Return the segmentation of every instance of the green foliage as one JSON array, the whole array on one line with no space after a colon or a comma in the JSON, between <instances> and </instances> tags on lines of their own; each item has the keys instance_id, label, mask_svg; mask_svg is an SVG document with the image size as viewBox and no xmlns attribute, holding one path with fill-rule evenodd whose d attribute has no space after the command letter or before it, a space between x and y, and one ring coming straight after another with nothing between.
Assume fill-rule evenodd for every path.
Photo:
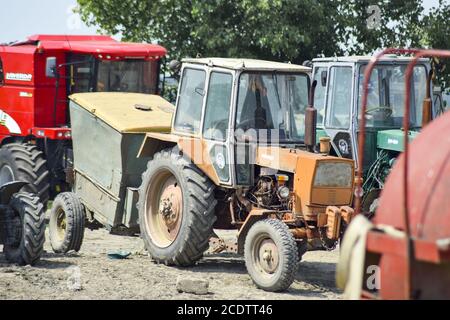
<instances>
[{"instance_id":1,"label":"green foliage","mask_svg":"<svg viewBox=\"0 0 450 320\"><path fill-rule=\"evenodd\" d=\"M316 54L332 55L342 53L335 35L338 31L336 15L337 5L323 0L173 0L156 1L134 0L129 1L115 0L78 0L79 10L84 21L89 24L99 26L101 32L113 34L121 33L124 40L137 41L157 41L168 49L172 58L179 58L187 56L218 56L259 58L300 63Z\"/></svg>"},{"instance_id":2,"label":"green foliage","mask_svg":"<svg viewBox=\"0 0 450 320\"><path fill-rule=\"evenodd\" d=\"M421 0L244 0L78 0L80 15L88 24L98 26L101 33L120 34L124 40L134 41L157 42L168 49L171 58L177 59L188 56L213 56L258 58L299 63L320 55L330 56L346 54L370 54L379 49L392 46L397 47L415 47L419 46L449 48L449 24L450 8L448 2L440 0L440 5L425 16ZM369 27L368 19L375 17L368 9L372 5L378 5L380 15L373 28ZM448 80L449 67L442 76Z\"/></svg>"},{"instance_id":3,"label":"green foliage","mask_svg":"<svg viewBox=\"0 0 450 320\"><path fill-rule=\"evenodd\" d=\"M341 18L340 22L345 28L347 53L352 54L367 54L381 48L392 47L416 47L420 40L420 17L423 9L421 0L394 0L390 1L358 0L349 0L343 1L339 9L339 14ZM377 12L368 10L375 4L379 9L377 18ZM372 28L367 20L371 18L376 19L375 24Z\"/></svg>"},{"instance_id":4,"label":"green foliage","mask_svg":"<svg viewBox=\"0 0 450 320\"><path fill-rule=\"evenodd\" d=\"M433 8L427 16L423 20L423 32L422 45L430 48L449 49L450 47L450 3L443 0L440 0L438 8ZM450 59L440 61L442 62L441 70L438 70L437 78L442 87L450 90Z\"/></svg>"}]
</instances>

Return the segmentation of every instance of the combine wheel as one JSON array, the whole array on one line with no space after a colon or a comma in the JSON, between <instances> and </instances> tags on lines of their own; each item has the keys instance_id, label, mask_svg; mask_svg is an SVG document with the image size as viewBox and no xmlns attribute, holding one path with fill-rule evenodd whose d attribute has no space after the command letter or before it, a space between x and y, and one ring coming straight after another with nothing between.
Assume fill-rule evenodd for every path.
<instances>
[{"instance_id":1,"label":"combine wheel","mask_svg":"<svg viewBox=\"0 0 450 320\"><path fill-rule=\"evenodd\" d=\"M216 201L214 197L214 184L197 167L182 157L176 149L168 149L155 154L154 159L149 161L147 169L143 174L141 186L139 190L139 201L138 206L141 236L150 255L156 262L171 265L188 266L193 264L200 259L209 246L209 239L213 231L213 225L216 219L215 212Z\"/></svg>"},{"instance_id":2,"label":"combine wheel","mask_svg":"<svg viewBox=\"0 0 450 320\"><path fill-rule=\"evenodd\" d=\"M50 188L49 177L49 173L46 161L42 152L34 145L26 143L13 143L4 145L0 149L0 185L13 181L18 181L29 182L22 190L38 195L42 203L45 205L49 199L49 192Z\"/></svg>"},{"instance_id":3,"label":"combine wheel","mask_svg":"<svg viewBox=\"0 0 450 320\"><path fill-rule=\"evenodd\" d=\"M279 220L273 219L267 219L255 223L250 229L246 237L244 252L245 261L248 272L256 286L267 291L277 292L287 290L294 280L299 261L299 251L300 249L286 224Z\"/></svg>"},{"instance_id":4,"label":"combine wheel","mask_svg":"<svg viewBox=\"0 0 450 320\"><path fill-rule=\"evenodd\" d=\"M42 253L45 239L45 213L43 206L38 197L28 193L23 192L13 195L10 201L9 206L5 213L6 221L5 226L5 240L4 251L6 258L9 262L21 265L32 264L36 263L39 259Z\"/></svg>"},{"instance_id":5,"label":"combine wheel","mask_svg":"<svg viewBox=\"0 0 450 320\"><path fill-rule=\"evenodd\" d=\"M55 253L66 253L72 250L79 251L81 247L84 235L85 222L86 216L84 208L78 197L73 192L66 192L58 195L54 200L50 215L49 232L51 245Z\"/></svg>"}]
</instances>

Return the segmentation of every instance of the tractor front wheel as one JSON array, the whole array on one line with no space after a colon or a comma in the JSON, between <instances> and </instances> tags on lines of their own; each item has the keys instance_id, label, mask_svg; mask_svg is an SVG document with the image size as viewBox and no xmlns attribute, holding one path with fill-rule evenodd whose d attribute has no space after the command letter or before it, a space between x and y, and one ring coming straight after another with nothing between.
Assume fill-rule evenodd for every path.
<instances>
[{"instance_id":1,"label":"tractor front wheel","mask_svg":"<svg viewBox=\"0 0 450 320\"><path fill-rule=\"evenodd\" d=\"M215 210L216 201L214 197L214 184L197 167L185 159L176 149L172 150L168 149L155 154L153 160L149 161L148 166L142 177L142 184L139 190L139 201L138 206L141 236L150 255L156 262L169 265L188 266L193 264L200 259L209 246L209 239L213 231L213 225L216 219Z\"/></svg>"},{"instance_id":2,"label":"tractor front wheel","mask_svg":"<svg viewBox=\"0 0 450 320\"><path fill-rule=\"evenodd\" d=\"M6 259L10 262L22 265L30 264L31 265L37 262L42 254L45 238L45 214L44 207L37 196L29 193L22 192L13 195L9 203L9 207L4 214L6 218L4 222L5 224L5 240L4 251Z\"/></svg>"},{"instance_id":3,"label":"tractor front wheel","mask_svg":"<svg viewBox=\"0 0 450 320\"><path fill-rule=\"evenodd\" d=\"M275 219L267 219L256 222L250 229L245 240L244 253L245 263L249 274L256 286L266 291L275 292L283 291L290 287L295 277L299 261L299 249L293 236L286 224L279 220Z\"/></svg>"},{"instance_id":4,"label":"tractor front wheel","mask_svg":"<svg viewBox=\"0 0 450 320\"><path fill-rule=\"evenodd\" d=\"M72 250L79 251L81 247L84 235L85 224L86 216L84 208L78 197L73 192L65 192L60 194L54 199L50 215L49 228L50 243L55 253L66 253Z\"/></svg>"}]
</instances>

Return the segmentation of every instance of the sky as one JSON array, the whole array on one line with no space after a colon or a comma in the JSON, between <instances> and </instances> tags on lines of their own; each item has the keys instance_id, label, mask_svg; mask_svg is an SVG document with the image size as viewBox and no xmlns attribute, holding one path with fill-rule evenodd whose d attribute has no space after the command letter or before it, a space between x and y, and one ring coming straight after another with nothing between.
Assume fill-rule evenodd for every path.
<instances>
[{"instance_id":1,"label":"sky","mask_svg":"<svg viewBox=\"0 0 450 320\"><path fill-rule=\"evenodd\" d=\"M7 3L7 6L1 6L0 15L0 43L8 42L18 40L24 40L27 36L35 34L96 34L96 27L87 27L81 20L78 15L73 14L72 10L76 4L76 0L0 0L0 2ZM423 5L426 11L438 4L438 0L424 0Z\"/></svg>"},{"instance_id":2,"label":"sky","mask_svg":"<svg viewBox=\"0 0 450 320\"><path fill-rule=\"evenodd\" d=\"M71 11L76 5L76 0L0 0L0 1L9 3L0 10L0 43L18 40L23 40L28 36L35 34L96 34L96 27L88 27L81 21L80 17Z\"/></svg>"}]
</instances>

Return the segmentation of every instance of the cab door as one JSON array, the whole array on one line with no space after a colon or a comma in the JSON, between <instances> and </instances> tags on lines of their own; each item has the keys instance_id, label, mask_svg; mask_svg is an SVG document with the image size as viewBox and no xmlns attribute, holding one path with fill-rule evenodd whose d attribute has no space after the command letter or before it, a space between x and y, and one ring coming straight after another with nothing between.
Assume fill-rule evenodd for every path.
<instances>
[{"instance_id":1,"label":"cab door","mask_svg":"<svg viewBox=\"0 0 450 320\"><path fill-rule=\"evenodd\" d=\"M203 140L205 144L207 153L219 181L220 185L232 185L230 158L231 160L230 142L230 117L232 106L232 101L234 77L232 73L226 70L214 68L210 71L207 86L207 94L203 119L202 132Z\"/></svg>"},{"instance_id":2,"label":"cab door","mask_svg":"<svg viewBox=\"0 0 450 320\"><path fill-rule=\"evenodd\" d=\"M317 80L317 83L314 94L314 106L317 110L317 127L318 131L323 130L324 129L325 111L326 96L327 82L328 77L329 63L325 62L314 62L312 82Z\"/></svg>"},{"instance_id":3,"label":"cab door","mask_svg":"<svg viewBox=\"0 0 450 320\"><path fill-rule=\"evenodd\" d=\"M354 128L355 128L354 119L352 116L352 108L354 101L354 92L355 88L354 73L354 68L353 64L347 63L338 63L340 64L331 65L328 70L325 103L325 112L324 127L327 134L331 139L331 143L336 154L341 157L349 159L356 159L356 144Z\"/></svg>"}]
</instances>

